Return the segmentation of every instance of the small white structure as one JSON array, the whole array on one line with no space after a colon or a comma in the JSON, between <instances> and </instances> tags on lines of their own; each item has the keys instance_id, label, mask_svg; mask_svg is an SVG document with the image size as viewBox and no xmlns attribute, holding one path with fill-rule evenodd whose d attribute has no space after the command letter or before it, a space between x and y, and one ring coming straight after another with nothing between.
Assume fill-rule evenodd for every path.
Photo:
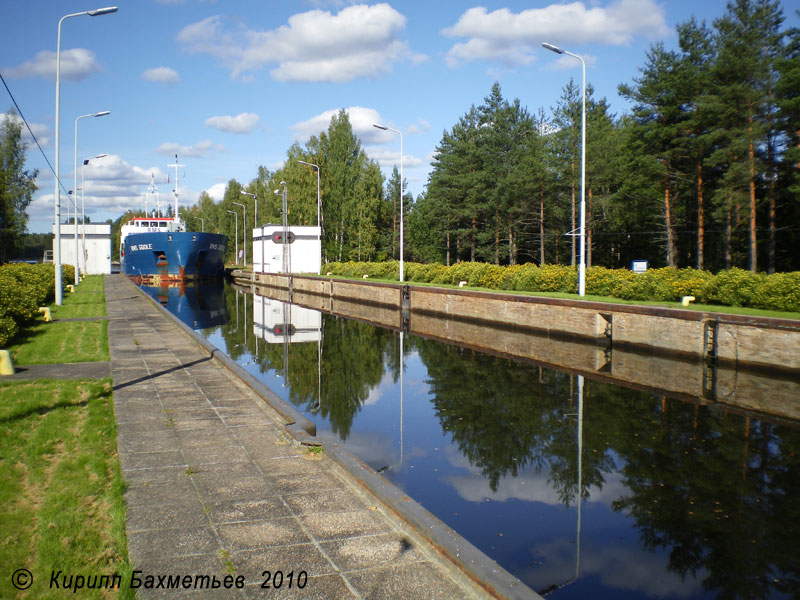
<instances>
[{"instance_id":1,"label":"small white structure","mask_svg":"<svg viewBox=\"0 0 800 600\"><path fill-rule=\"evenodd\" d=\"M253 229L253 270L257 273L319 273L321 266L321 228L317 226L291 226L287 228L287 235L288 243L284 243L284 231L282 225L268 224L262 227Z\"/></svg>"},{"instance_id":2,"label":"small white structure","mask_svg":"<svg viewBox=\"0 0 800 600\"><path fill-rule=\"evenodd\" d=\"M111 274L111 224L85 224L85 232L83 224L77 226L79 267L83 274ZM75 264L75 224L61 224L60 260L62 264Z\"/></svg>"},{"instance_id":3,"label":"small white structure","mask_svg":"<svg viewBox=\"0 0 800 600\"><path fill-rule=\"evenodd\" d=\"M255 335L270 344L282 343L286 340L290 343L317 342L321 341L322 314L318 311L253 294L253 327Z\"/></svg>"}]
</instances>

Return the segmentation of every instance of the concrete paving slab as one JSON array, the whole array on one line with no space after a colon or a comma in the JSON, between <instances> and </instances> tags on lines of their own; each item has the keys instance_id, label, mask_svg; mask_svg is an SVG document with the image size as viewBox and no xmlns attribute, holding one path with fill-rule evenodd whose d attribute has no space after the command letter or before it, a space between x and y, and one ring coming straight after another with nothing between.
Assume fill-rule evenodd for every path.
<instances>
[{"instance_id":1,"label":"concrete paving slab","mask_svg":"<svg viewBox=\"0 0 800 600\"><path fill-rule=\"evenodd\" d=\"M134 565L152 574L233 573L245 575L248 584L241 590L202 590L200 594L176 590L139 590L139 598L193 597L258 598L399 598L404 597L481 598L486 593L389 511L377 508L375 497L367 496L344 470L327 457L314 456L287 433L287 421L209 351L186 334L183 329L122 276L106 276L106 305L110 320L109 337L120 460L126 482L127 528L130 557ZM282 586L262 587L266 570L282 572ZM288 586L287 575L304 571L304 587Z\"/></svg>"}]
</instances>

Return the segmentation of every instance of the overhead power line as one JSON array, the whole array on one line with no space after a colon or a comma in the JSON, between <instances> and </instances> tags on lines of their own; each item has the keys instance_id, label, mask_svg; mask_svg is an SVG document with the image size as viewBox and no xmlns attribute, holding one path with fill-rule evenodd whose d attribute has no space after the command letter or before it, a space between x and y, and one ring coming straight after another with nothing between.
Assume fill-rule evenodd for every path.
<instances>
[{"instance_id":1,"label":"overhead power line","mask_svg":"<svg viewBox=\"0 0 800 600\"><path fill-rule=\"evenodd\" d=\"M19 116L22 120L41 153L51 171L55 178L55 171L39 142L23 114L18 104L1 73L0 74L0 78L12 101L16 109ZM75 201L70 195L68 191L60 180L59 178L58 182L65 195L69 198L70 202L74 205Z\"/></svg>"}]
</instances>

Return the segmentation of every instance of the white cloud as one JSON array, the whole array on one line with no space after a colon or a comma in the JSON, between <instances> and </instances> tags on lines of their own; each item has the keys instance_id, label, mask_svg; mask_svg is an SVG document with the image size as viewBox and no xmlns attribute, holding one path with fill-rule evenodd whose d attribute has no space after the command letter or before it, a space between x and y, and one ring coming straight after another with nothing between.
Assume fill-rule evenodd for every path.
<instances>
[{"instance_id":1,"label":"white cloud","mask_svg":"<svg viewBox=\"0 0 800 600\"><path fill-rule=\"evenodd\" d=\"M405 28L406 18L386 3L371 6L365 5L348 6L336 14L321 10L314 10L290 16L288 24L269 31L250 30L240 24L235 32L226 30L221 16L213 16L185 27L176 38L186 51L213 55L230 69L233 78L250 80L249 74L270 65L277 65L270 72L273 78L282 81L311 81L346 82L361 77L377 77L390 71L393 64L402 60L421 61L426 57L411 53L407 42L399 39L400 32Z\"/></svg>"},{"instance_id":2,"label":"white cloud","mask_svg":"<svg viewBox=\"0 0 800 600\"><path fill-rule=\"evenodd\" d=\"M180 81L179 74L174 69L163 66L159 67L151 68L144 71L141 76L144 79L148 81L165 84L173 84Z\"/></svg>"},{"instance_id":3,"label":"white cloud","mask_svg":"<svg viewBox=\"0 0 800 600\"><path fill-rule=\"evenodd\" d=\"M224 148L220 145L215 145L209 140L203 140L190 146L186 146L171 142L166 142L157 147L154 151L159 154L170 155L178 154L179 156L204 157L210 155L212 151L220 152Z\"/></svg>"},{"instance_id":4,"label":"white cloud","mask_svg":"<svg viewBox=\"0 0 800 600\"><path fill-rule=\"evenodd\" d=\"M205 190L205 193L212 198L216 202L220 202L223 198L228 184L224 183L218 183Z\"/></svg>"},{"instance_id":5,"label":"white cloud","mask_svg":"<svg viewBox=\"0 0 800 600\"><path fill-rule=\"evenodd\" d=\"M81 48L62 50L60 58L61 60L60 77L66 80L79 81L94 73L102 70L101 66L96 62L94 53L89 50ZM56 77L56 52L43 50L37 53L33 60L27 61L18 67L6 69L5 73L9 78L43 77L54 81Z\"/></svg>"},{"instance_id":6,"label":"white cloud","mask_svg":"<svg viewBox=\"0 0 800 600\"><path fill-rule=\"evenodd\" d=\"M242 113L236 116L217 116L209 118L205 121L205 126L214 128L224 132L242 134L250 133L255 129L260 119L259 115L252 113Z\"/></svg>"},{"instance_id":7,"label":"white cloud","mask_svg":"<svg viewBox=\"0 0 800 600\"><path fill-rule=\"evenodd\" d=\"M399 146L397 150L372 146L366 146L365 151L370 158L378 162L380 166L389 169L395 166L399 166L400 155ZM409 168L421 166L423 164L423 160L413 156L403 153L403 164L404 168Z\"/></svg>"},{"instance_id":8,"label":"white cloud","mask_svg":"<svg viewBox=\"0 0 800 600\"><path fill-rule=\"evenodd\" d=\"M549 61L545 67L546 70L557 71L562 71L580 69L581 65L579 61L573 57L565 54L559 56L554 60ZM597 64L597 57L590 54L581 54L588 68L589 68ZM554 57L557 55L550 55Z\"/></svg>"},{"instance_id":9,"label":"white cloud","mask_svg":"<svg viewBox=\"0 0 800 600\"><path fill-rule=\"evenodd\" d=\"M391 132L383 131L373 127L373 124L383 124L383 120L377 110L369 108L355 106L344 109L348 116L354 134L365 143L384 143L389 142L397 136ZM332 117L339 113L339 109L331 109L304 121L291 126L297 141L302 143L328 129Z\"/></svg>"},{"instance_id":10,"label":"white cloud","mask_svg":"<svg viewBox=\"0 0 800 600\"><path fill-rule=\"evenodd\" d=\"M86 214L91 217L99 211L113 213L118 215L129 209L144 208L144 189L150 183L151 174L155 176L156 182L166 182L167 174L157 167L145 168L129 164L119 156L114 154L91 161L83 168L85 195L84 199ZM50 192L38 196L29 206L27 211L31 219L53 218L53 205L52 176L41 178L49 180L46 189ZM62 215L72 211L72 201L61 191ZM62 179L68 187L72 187L72 169L67 173L62 173ZM80 164L77 178L79 187L81 178ZM169 199L165 193L162 199L165 204Z\"/></svg>"},{"instance_id":11,"label":"white cloud","mask_svg":"<svg viewBox=\"0 0 800 600\"><path fill-rule=\"evenodd\" d=\"M516 14L505 8L489 12L483 7L470 8L459 19L457 23L441 32L445 37L468 38L465 42L456 43L447 53L446 62L450 67L474 60L496 61L510 66L531 63L535 53L542 51L539 45L545 41L557 44L581 44L628 45L636 35L654 39L670 34L666 21L664 9L653 0L615 0L605 7L589 6L580 1L567 4L552 4L543 8L526 9Z\"/></svg>"},{"instance_id":12,"label":"white cloud","mask_svg":"<svg viewBox=\"0 0 800 600\"><path fill-rule=\"evenodd\" d=\"M419 134L424 133L429 131L431 127L430 123L425 120L421 118L418 118L418 123L413 125L409 126L406 133L409 135Z\"/></svg>"}]
</instances>

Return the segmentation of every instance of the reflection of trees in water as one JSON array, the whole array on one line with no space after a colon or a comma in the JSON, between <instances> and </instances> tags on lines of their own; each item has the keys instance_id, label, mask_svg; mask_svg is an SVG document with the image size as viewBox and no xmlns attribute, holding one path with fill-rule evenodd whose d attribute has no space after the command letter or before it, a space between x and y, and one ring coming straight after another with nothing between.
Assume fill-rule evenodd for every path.
<instances>
[{"instance_id":1,"label":"reflection of trees in water","mask_svg":"<svg viewBox=\"0 0 800 600\"><path fill-rule=\"evenodd\" d=\"M607 474L620 470L627 489L624 496L613 503L613 508L631 516L640 531L643 549L669 551L669 569L684 577L705 573L704 588L717 591L720 597L757 598L800 590L798 571L800 547L800 431L680 401L657 398L645 393L587 380L584 397L582 495L588 498L591 487L603 488ZM428 370L428 381L439 420L472 465L479 468L495 492L501 477L514 477L525 468L550 469L550 483L566 504L575 498L577 481L577 445L573 377L426 340L413 340Z\"/></svg>"},{"instance_id":2,"label":"reflection of trees in water","mask_svg":"<svg viewBox=\"0 0 800 600\"><path fill-rule=\"evenodd\" d=\"M584 393L582 495L589 498L591 487L602 489L609 473L621 472L626 489L624 496L613 502L613 509L631 517L639 530L643 549L669 551L669 569L683 576L705 575L704 587L726 598L764 598L776 593L793 594L800 588L800 531L800 429L772 424L677 400L658 399L646 393L588 380ZM496 491L501 478L514 477L527 468L549 470L549 481L566 505L575 500L577 489L577 410L573 376L411 336L406 351L417 350L427 370L432 401L442 428L450 434L461 452ZM289 344L290 401L307 411L319 411L341 438L347 439L353 420L373 388L379 385L387 368L396 382L399 376L398 333L324 314L324 340L321 370L322 398L318 394L316 342ZM243 300L252 302L250 296L239 298L239 326L236 330L234 290L226 288L229 322L221 328L232 358L240 357L246 349L255 356L251 309L244 324ZM283 370L283 345L259 341L258 361L261 372ZM248 327L247 345L242 327Z\"/></svg>"},{"instance_id":3,"label":"reflection of trees in water","mask_svg":"<svg viewBox=\"0 0 800 600\"><path fill-rule=\"evenodd\" d=\"M799 589L800 523L800 432L796 429L764 422L710 408L667 400L654 403L647 421L640 422L634 431L624 419L615 443L626 462L622 472L630 495L615 502L614 508L631 516L639 528L643 547L650 550L669 549L669 568L683 576L694 575L701 569L707 571L704 588L719 591L720 596L736 598L767 598L776 592L795 593Z\"/></svg>"},{"instance_id":4,"label":"reflection of trees in water","mask_svg":"<svg viewBox=\"0 0 800 600\"><path fill-rule=\"evenodd\" d=\"M333 431L343 440L347 439L354 419L372 389L380 383L386 369L397 379L399 372L398 342L396 333L360 322L323 314L324 341L322 347L322 362L318 373L318 342L289 342L287 350L288 373L284 373L284 343L268 344L253 333L252 295L242 293L238 301L239 328L236 327L236 291L226 285L226 298L229 320L221 329L230 357L237 360L248 351L262 374L272 370L288 378L290 402L304 410L318 413L330 422ZM244 302L248 303L246 320Z\"/></svg>"}]
</instances>

